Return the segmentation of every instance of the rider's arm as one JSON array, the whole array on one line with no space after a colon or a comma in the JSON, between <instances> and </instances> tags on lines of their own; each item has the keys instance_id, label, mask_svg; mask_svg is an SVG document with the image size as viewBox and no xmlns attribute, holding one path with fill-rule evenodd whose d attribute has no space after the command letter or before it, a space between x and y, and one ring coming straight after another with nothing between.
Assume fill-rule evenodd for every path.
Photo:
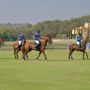
<instances>
[{"instance_id":1,"label":"rider's arm","mask_svg":"<svg viewBox=\"0 0 90 90\"><path fill-rule=\"evenodd\" d=\"M33 39L35 39L35 33L33 36Z\"/></svg>"},{"instance_id":2,"label":"rider's arm","mask_svg":"<svg viewBox=\"0 0 90 90\"><path fill-rule=\"evenodd\" d=\"M46 37L43 36L39 36L43 39Z\"/></svg>"},{"instance_id":3,"label":"rider's arm","mask_svg":"<svg viewBox=\"0 0 90 90\"><path fill-rule=\"evenodd\" d=\"M36 36L34 34L33 39L39 39L35 37Z\"/></svg>"},{"instance_id":4,"label":"rider's arm","mask_svg":"<svg viewBox=\"0 0 90 90\"><path fill-rule=\"evenodd\" d=\"M77 41L77 37L76 35L76 39Z\"/></svg>"},{"instance_id":5,"label":"rider's arm","mask_svg":"<svg viewBox=\"0 0 90 90\"><path fill-rule=\"evenodd\" d=\"M32 39L40 39L38 38L32 37L34 38Z\"/></svg>"},{"instance_id":6,"label":"rider's arm","mask_svg":"<svg viewBox=\"0 0 90 90\"><path fill-rule=\"evenodd\" d=\"M33 38L34 39L35 39L34 35Z\"/></svg>"},{"instance_id":7,"label":"rider's arm","mask_svg":"<svg viewBox=\"0 0 90 90\"><path fill-rule=\"evenodd\" d=\"M23 34L23 39L26 39L24 35Z\"/></svg>"},{"instance_id":8,"label":"rider's arm","mask_svg":"<svg viewBox=\"0 0 90 90\"><path fill-rule=\"evenodd\" d=\"M20 36L18 36L18 40L20 40Z\"/></svg>"},{"instance_id":9,"label":"rider's arm","mask_svg":"<svg viewBox=\"0 0 90 90\"><path fill-rule=\"evenodd\" d=\"M83 39L83 37L81 36L82 41Z\"/></svg>"}]
</instances>

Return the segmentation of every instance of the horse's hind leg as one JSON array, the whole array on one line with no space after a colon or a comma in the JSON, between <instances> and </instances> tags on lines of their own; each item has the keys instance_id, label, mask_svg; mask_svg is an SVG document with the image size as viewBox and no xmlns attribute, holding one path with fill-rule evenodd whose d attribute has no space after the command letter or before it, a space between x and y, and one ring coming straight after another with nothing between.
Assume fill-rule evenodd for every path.
<instances>
[{"instance_id":1,"label":"horse's hind leg","mask_svg":"<svg viewBox=\"0 0 90 90\"><path fill-rule=\"evenodd\" d=\"M85 53L86 53L87 60L88 59L88 55L86 51Z\"/></svg>"},{"instance_id":2,"label":"horse's hind leg","mask_svg":"<svg viewBox=\"0 0 90 90\"><path fill-rule=\"evenodd\" d=\"M71 55L70 54L70 52L68 57L70 60Z\"/></svg>"},{"instance_id":3,"label":"horse's hind leg","mask_svg":"<svg viewBox=\"0 0 90 90\"><path fill-rule=\"evenodd\" d=\"M70 51L69 55L69 59L73 59L72 54Z\"/></svg>"},{"instance_id":4,"label":"horse's hind leg","mask_svg":"<svg viewBox=\"0 0 90 90\"><path fill-rule=\"evenodd\" d=\"M72 59L73 59L72 54L74 50L72 50L71 52L70 50L69 57L70 60L70 56L71 58Z\"/></svg>"},{"instance_id":5,"label":"horse's hind leg","mask_svg":"<svg viewBox=\"0 0 90 90\"><path fill-rule=\"evenodd\" d=\"M17 55L17 60L19 56L18 57L18 52Z\"/></svg>"},{"instance_id":6,"label":"horse's hind leg","mask_svg":"<svg viewBox=\"0 0 90 90\"><path fill-rule=\"evenodd\" d=\"M83 55L82 59L84 59L84 54L85 52L83 50Z\"/></svg>"},{"instance_id":7,"label":"horse's hind leg","mask_svg":"<svg viewBox=\"0 0 90 90\"><path fill-rule=\"evenodd\" d=\"M28 54L26 54L27 59L28 61Z\"/></svg>"},{"instance_id":8,"label":"horse's hind leg","mask_svg":"<svg viewBox=\"0 0 90 90\"><path fill-rule=\"evenodd\" d=\"M73 59L72 54L71 55L71 59Z\"/></svg>"},{"instance_id":9,"label":"horse's hind leg","mask_svg":"<svg viewBox=\"0 0 90 90\"><path fill-rule=\"evenodd\" d=\"M18 60L19 55L18 57L18 51L16 49L16 54Z\"/></svg>"},{"instance_id":10,"label":"horse's hind leg","mask_svg":"<svg viewBox=\"0 0 90 90\"><path fill-rule=\"evenodd\" d=\"M16 51L14 49L14 57L16 60Z\"/></svg>"}]
</instances>

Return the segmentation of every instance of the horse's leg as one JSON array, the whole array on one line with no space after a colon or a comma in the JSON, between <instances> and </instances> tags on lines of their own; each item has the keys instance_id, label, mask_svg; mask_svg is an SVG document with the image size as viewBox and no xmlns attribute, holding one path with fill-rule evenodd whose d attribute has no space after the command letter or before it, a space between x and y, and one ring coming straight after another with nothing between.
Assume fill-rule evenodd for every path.
<instances>
[{"instance_id":1,"label":"horse's leg","mask_svg":"<svg viewBox=\"0 0 90 90\"><path fill-rule=\"evenodd\" d=\"M18 58L18 52L20 52L16 50L17 60Z\"/></svg>"},{"instance_id":2,"label":"horse's leg","mask_svg":"<svg viewBox=\"0 0 90 90\"><path fill-rule=\"evenodd\" d=\"M23 55L22 57L25 61L25 52L23 52Z\"/></svg>"},{"instance_id":3,"label":"horse's leg","mask_svg":"<svg viewBox=\"0 0 90 90\"><path fill-rule=\"evenodd\" d=\"M85 52L88 60L88 55L86 51Z\"/></svg>"},{"instance_id":4,"label":"horse's leg","mask_svg":"<svg viewBox=\"0 0 90 90\"><path fill-rule=\"evenodd\" d=\"M85 52L83 50L83 60L84 58L84 54Z\"/></svg>"},{"instance_id":5,"label":"horse's leg","mask_svg":"<svg viewBox=\"0 0 90 90\"><path fill-rule=\"evenodd\" d=\"M16 51L14 49L14 56L16 60Z\"/></svg>"},{"instance_id":6,"label":"horse's leg","mask_svg":"<svg viewBox=\"0 0 90 90\"><path fill-rule=\"evenodd\" d=\"M70 60L71 55L69 51L69 55L68 57Z\"/></svg>"},{"instance_id":7,"label":"horse's leg","mask_svg":"<svg viewBox=\"0 0 90 90\"><path fill-rule=\"evenodd\" d=\"M41 51L39 51L39 53L37 57L37 61L40 55L41 55Z\"/></svg>"},{"instance_id":8,"label":"horse's leg","mask_svg":"<svg viewBox=\"0 0 90 90\"><path fill-rule=\"evenodd\" d=\"M71 56L72 52L71 50L69 54L69 60L71 58L72 60L72 54Z\"/></svg>"},{"instance_id":9,"label":"horse's leg","mask_svg":"<svg viewBox=\"0 0 90 90\"><path fill-rule=\"evenodd\" d=\"M18 52L17 55L17 60L19 56L18 57Z\"/></svg>"},{"instance_id":10,"label":"horse's leg","mask_svg":"<svg viewBox=\"0 0 90 90\"><path fill-rule=\"evenodd\" d=\"M72 54L74 50L71 50L69 54L69 60L71 56L71 59L73 59Z\"/></svg>"},{"instance_id":11,"label":"horse's leg","mask_svg":"<svg viewBox=\"0 0 90 90\"><path fill-rule=\"evenodd\" d=\"M74 51L75 50L72 50L71 57L71 59L73 59L72 54Z\"/></svg>"},{"instance_id":12,"label":"horse's leg","mask_svg":"<svg viewBox=\"0 0 90 90\"><path fill-rule=\"evenodd\" d=\"M46 61L47 59L45 52L43 50L43 52L45 59Z\"/></svg>"},{"instance_id":13,"label":"horse's leg","mask_svg":"<svg viewBox=\"0 0 90 90\"><path fill-rule=\"evenodd\" d=\"M27 59L28 61L28 54L26 54Z\"/></svg>"}]
</instances>

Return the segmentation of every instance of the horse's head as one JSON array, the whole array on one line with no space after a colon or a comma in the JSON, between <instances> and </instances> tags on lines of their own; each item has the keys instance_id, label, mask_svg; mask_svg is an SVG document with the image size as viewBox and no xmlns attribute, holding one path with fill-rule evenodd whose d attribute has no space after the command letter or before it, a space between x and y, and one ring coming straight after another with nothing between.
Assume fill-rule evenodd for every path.
<instances>
[{"instance_id":1,"label":"horse's head","mask_svg":"<svg viewBox=\"0 0 90 90\"><path fill-rule=\"evenodd\" d=\"M53 43L52 39L50 35L49 34L46 38L50 45Z\"/></svg>"},{"instance_id":2,"label":"horse's head","mask_svg":"<svg viewBox=\"0 0 90 90\"><path fill-rule=\"evenodd\" d=\"M89 42L89 37L86 37L85 41L88 42Z\"/></svg>"},{"instance_id":3,"label":"horse's head","mask_svg":"<svg viewBox=\"0 0 90 90\"><path fill-rule=\"evenodd\" d=\"M4 45L4 43L3 39L0 39L0 45Z\"/></svg>"},{"instance_id":4,"label":"horse's head","mask_svg":"<svg viewBox=\"0 0 90 90\"><path fill-rule=\"evenodd\" d=\"M89 37L85 37L87 38L81 42L83 43L80 44L85 45L89 42Z\"/></svg>"}]
</instances>

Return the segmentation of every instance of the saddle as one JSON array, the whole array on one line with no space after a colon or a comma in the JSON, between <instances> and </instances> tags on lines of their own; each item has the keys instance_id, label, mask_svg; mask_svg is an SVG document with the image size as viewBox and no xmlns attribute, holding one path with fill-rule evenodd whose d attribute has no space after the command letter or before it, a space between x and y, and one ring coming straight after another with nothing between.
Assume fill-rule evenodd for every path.
<instances>
[{"instance_id":1,"label":"saddle","mask_svg":"<svg viewBox=\"0 0 90 90\"><path fill-rule=\"evenodd\" d=\"M81 46L80 46L76 44L73 45L75 45L75 49L76 47L80 52L82 50Z\"/></svg>"},{"instance_id":2,"label":"saddle","mask_svg":"<svg viewBox=\"0 0 90 90\"><path fill-rule=\"evenodd\" d=\"M34 48L35 50L39 50L41 46L41 41L39 41L39 44L35 43L34 44Z\"/></svg>"},{"instance_id":3,"label":"saddle","mask_svg":"<svg viewBox=\"0 0 90 90\"><path fill-rule=\"evenodd\" d=\"M79 45L75 44L74 44L76 48L79 48Z\"/></svg>"}]
</instances>

